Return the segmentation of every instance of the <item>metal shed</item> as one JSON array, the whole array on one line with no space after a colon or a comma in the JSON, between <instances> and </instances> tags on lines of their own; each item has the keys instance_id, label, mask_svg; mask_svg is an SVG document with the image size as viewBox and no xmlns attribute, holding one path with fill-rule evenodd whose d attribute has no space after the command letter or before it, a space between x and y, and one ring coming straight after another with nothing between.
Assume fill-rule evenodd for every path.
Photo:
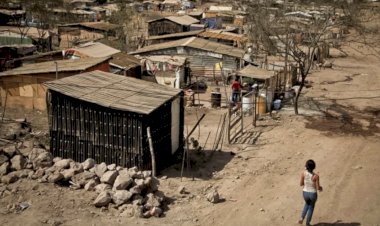
<instances>
[{"instance_id":1,"label":"metal shed","mask_svg":"<svg viewBox=\"0 0 380 226\"><path fill-rule=\"evenodd\" d=\"M157 168L161 169L168 165L174 153L183 148L183 127L184 123L183 92L180 90L141 80L98 71L94 71L53 81L47 82L48 92L48 110L51 141L50 145L53 155L73 159L80 162L88 158L92 158L98 162L114 163L121 166L130 167L136 166L141 169L151 169L151 158L147 136L147 127L150 127L154 150L156 158Z\"/></svg>"}]
</instances>

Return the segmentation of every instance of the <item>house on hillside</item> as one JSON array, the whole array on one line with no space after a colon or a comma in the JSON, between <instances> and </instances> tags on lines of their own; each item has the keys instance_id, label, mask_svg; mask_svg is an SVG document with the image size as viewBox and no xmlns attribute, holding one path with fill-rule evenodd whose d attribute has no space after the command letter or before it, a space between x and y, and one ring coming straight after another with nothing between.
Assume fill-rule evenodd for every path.
<instances>
[{"instance_id":1,"label":"house on hillside","mask_svg":"<svg viewBox=\"0 0 380 226\"><path fill-rule=\"evenodd\" d=\"M36 47L34 45L30 44L9 45L1 45L0 43L0 72L3 71L11 69L16 67L21 66L21 62L13 60L16 58L23 57L21 56L29 55L36 51Z\"/></svg>"},{"instance_id":2,"label":"house on hillside","mask_svg":"<svg viewBox=\"0 0 380 226\"><path fill-rule=\"evenodd\" d=\"M65 9L55 8L50 11L51 15L55 20L60 21L64 21L83 22L94 22L98 20L98 18L97 13L93 11L89 11L81 9L67 10Z\"/></svg>"},{"instance_id":3,"label":"house on hillside","mask_svg":"<svg viewBox=\"0 0 380 226\"><path fill-rule=\"evenodd\" d=\"M182 6L181 1L182 0L165 0L160 4L163 6L161 6L163 10L173 12L180 10L181 6Z\"/></svg>"},{"instance_id":4,"label":"house on hillside","mask_svg":"<svg viewBox=\"0 0 380 226\"><path fill-rule=\"evenodd\" d=\"M170 163L175 153L183 148L183 133L184 121L183 92L178 89L170 88L138 79L98 71L94 71L44 83L48 88L48 109L50 137L50 148L53 155L82 162L88 158L93 158L97 163L104 162L108 164L114 164L129 168L135 166L142 170L151 170L151 158L147 128L150 128L151 136L157 169L162 169ZM65 109L72 109L70 112ZM62 122L62 118L67 119Z\"/></svg>"},{"instance_id":5,"label":"house on hillside","mask_svg":"<svg viewBox=\"0 0 380 226\"><path fill-rule=\"evenodd\" d=\"M1 106L5 108L13 108L33 110L46 110L46 88L43 84L44 82L74 75L80 73L96 70L109 71L109 57L103 58L89 58L77 60L62 60L31 64L27 64L18 68L0 73L0 86Z\"/></svg>"},{"instance_id":6,"label":"house on hillside","mask_svg":"<svg viewBox=\"0 0 380 226\"><path fill-rule=\"evenodd\" d=\"M96 3L92 0L73 0L69 2L70 6L75 9L81 9L92 6Z\"/></svg>"},{"instance_id":7,"label":"house on hillside","mask_svg":"<svg viewBox=\"0 0 380 226\"><path fill-rule=\"evenodd\" d=\"M142 70L141 63L139 59L129 54L120 52L113 55L112 54L112 58L110 61L110 70L112 73L126 76L131 77L138 78L140 79L142 74Z\"/></svg>"},{"instance_id":8,"label":"house on hillside","mask_svg":"<svg viewBox=\"0 0 380 226\"><path fill-rule=\"evenodd\" d=\"M51 51L58 43L58 35L55 33L49 30L38 29L34 27L30 27L22 29L16 26L0 26L0 42L2 45L25 44L32 44L36 46L39 51Z\"/></svg>"},{"instance_id":9,"label":"house on hillside","mask_svg":"<svg viewBox=\"0 0 380 226\"><path fill-rule=\"evenodd\" d=\"M227 73L240 69L240 68L244 61L245 51L241 49L196 37L192 37L183 39L147 46L129 54L144 56L157 55L184 56L188 58L191 75L199 76L214 77L217 75L219 78L222 70Z\"/></svg>"},{"instance_id":10,"label":"house on hillside","mask_svg":"<svg viewBox=\"0 0 380 226\"><path fill-rule=\"evenodd\" d=\"M98 42L89 42L72 48L68 49L64 51L64 55L66 59L74 59L92 57L109 57L117 53L120 53L121 51L117 49L115 49L102 43Z\"/></svg>"},{"instance_id":11,"label":"house on hillside","mask_svg":"<svg viewBox=\"0 0 380 226\"><path fill-rule=\"evenodd\" d=\"M10 9L0 9L0 25L6 25L10 22L19 20L25 17L26 13L24 10Z\"/></svg>"},{"instance_id":12,"label":"house on hillside","mask_svg":"<svg viewBox=\"0 0 380 226\"><path fill-rule=\"evenodd\" d=\"M189 65L186 57L182 56L158 55L153 55L149 56L140 56L143 66L143 74L142 79L171 87L180 89L187 85L188 82L190 82Z\"/></svg>"},{"instance_id":13,"label":"house on hillside","mask_svg":"<svg viewBox=\"0 0 380 226\"><path fill-rule=\"evenodd\" d=\"M202 19L202 23L209 23L208 27L212 29L220 29L223 27L233 27L238 28L241 30L247 21L246 18L246 12L237 10L232 10L232 7L216 6L211 6L209 10L205 12ZM213 28L216 27L218 28Z\"/></svg>"},{"instance_id":14,"label":"house on hillside","mask_svg":"<svg viewBox=\"0 0 380 226\"><path fill-rule=\"evenodd\" d=\"M247 37L243 35L221 30L206 30L196 35L199 37L224 44L240 48L244 48L248 40L248 38Z\"/></svg>"},{"instance_id":15,"label":"house on hillside","mask_svg":"<svg viewBox=\"0 0 380 226\"><path fill-rule=\"evenodd\" d=\"M97 41L97 40L109 37L113 37L116 35L116 31L121 26L105 22L83 22L79 23L67 24L58 26L58 32L60 39L60 48L70 48L80 43L92 41Z\"/></svg>"},{"instance_id":16,"label":"house on hillside","mask_svg":"<svg viewBox=\"0 0 380 226\"><path fill-rule=\"evenodd\" d=\"M204 31L202 30L196 30L194 31L190 31L177 33L169 34L154 36L150 36L146 38L147 45L149 45L166 42L181 39L195 36Z\"/></svg>"},{"instance_id":17,"label":"house on hillside","mask_svg":"<svg viewBox=\"0 0 380 226\"><path fill-rule=\"evenodd\" d=\"M150 36L154 36L168 34L179 33L183 32L190 31L190 25L199 23L199 20L187 15L182 15L184 16L171 16L163 18L148 21L148 35Z\"/></svg>"}]
</instances>

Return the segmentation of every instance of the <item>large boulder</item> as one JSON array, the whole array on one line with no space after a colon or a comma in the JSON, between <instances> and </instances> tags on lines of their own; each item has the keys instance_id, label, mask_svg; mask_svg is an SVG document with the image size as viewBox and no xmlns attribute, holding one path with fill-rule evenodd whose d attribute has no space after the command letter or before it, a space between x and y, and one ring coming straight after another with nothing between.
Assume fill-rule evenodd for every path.
<instances>
[{"instance_id":1,"label":"large boulder","mask_svg":"<svg viewBox=\"0 0 380 226\"><path fill-rule=\"evenodd\" d=\"M107 184L106 184L100 183L102 184L99 184L95 186L95 190L98 194L99 193L106 191L110 191L112 189L111 185Z\"/></svg>"},{"instance_id":2,"label":"large boulder","mask_svg":"<svg viewBox=\"0 0 380 226\"><path fill-rule=\"evenodd\" d=\"M129 189L129 190L132 194L139 195L140 195L142 191L140 187L138 186L134 186Z\"/></svg>"},{"instance_id":3,"label":"large boulder","mask_svg":"<svg viewBox=\"0 0 380 226\"><path fill-rule=\"evenodd\" d=\"M85 160L82 164L84 170L88 170L94 167L95 165L95 160L91 158L89 158Z\"/></svg>"},{"instance_id":4,"label":"large boulder","mask_svg":"<svg viewBox=\"0 0 380 226\"><path fill-rule=\"evenodd\" d=\"M30 169L21 169L23 170L15 171L16 172L17 172L19 178L30 178L34 175L34 171Z\"/></svg>"},{"instance_id":5,"label":"large boulder","mask_svg":"<svg viewBox=\"0 0 380 226\"><path fill-rule=\"evenodd\" d=\"M148 170L147 171L143 171L142 173L144 178L151 177L152 176L152 172Z\"/></svg>"},{"instance_id":6,"label":"large boulder","mask_svg":"<svg viewBox=\"0 0 380 226\"><path fill-rule=\"evenodd\" d=\"M62 169L68 169L70 167L70 163L73 161L70 159L60 159L62 160L55 161L54 166L55 168L59 170Z\"/></svg>"},{"instance_id":7,"label":"large boulder","mask_svg":"<svg viewBox=\"0 0 380 226\"><path fill-rule=\"evenodd\" d=\"M119 206L128 202L131 198L133 194L128 191L124 190L118 190L112 195L112 199L116 206Z\"/></svg>"},{"instance_id":8,"label":"large boulder","mask_svg":"<svg viewBox=\"0 0 380 226\"><path fill-rule=\"evenodd\" d=\"M0 165L1 165L6 162L8 162L9 158L5 155L5 153L0 152Z\"/></svg>"},{"instance_id":9,"label":"large boulder","mask_svg":"<svg viewBox=\"0 0 380 226\"><path fill-rule=\"evenodd\" d=\"M107 166L107 168L109 171L113 171L116 170L116 164L111 164Z\"/></svg>"},{"instance_id":10,"label":"large boulder","mask_svg":"<svg viewBox=\"0 0 380 226\"><path fill-rule=\"evenodd\" d=\"M8 158L11 158L18 153L18 149L17 151L16 145L10 145L5 147L4 146L3 151Z\"/></svg>"},{"instance_id":11,"label":"large boulder","mask_svg":"<svg viewBox=\"0 0 380 226\"><path fill-rule=\"evenodd\" d=\"M84 188L86 191L94 191L96 186L99 184L98 180L94 179L89 180L85 185Z\"/></svg>"},{"instance_id":12,"label":"large boulder","mask_svg":"<svg viewBox=\"0 0 380 226\"><path fill-rule=\"evenodd\" d=\"M116 171L108 171L103 174L103 175L100 179L101 182L104 183L112 185L114 184L114 182L118 175L118 172Z\"/></svg>"},{"instance_id":13,"label":"large boulder","mask_svg":"<svg viewBox=\"0 0 380 226\"><path fill-rule=\"evenodd\" d=\"M20 148L19 149L20 153L24 156L28 156L29 154L32 150L34 146L34 140L26 140L25 142L24 140Z\"/></svg>"},{"instance_id":14,"label":"large boulder","mask_svg":"<svg viewBox=\"0 0 380 226\"><path fill-rule=\"evenodd\" d=\"M41 168L48 167L52 166L53 162L53 157L49 151L48 153L45 149L37 148L33 148L33 149L29 154L29 159L33 164L33 168L36 169Z\"/></svg>"},{"instance_id":15,"label":"large boulder","mask_svg":"<svg viewBox=\"0 0 380 226\"><path fill-rule=\"evenodd\" d=\"M21 170L25 168L27 163L27 161L25 157L21 155L15 155L11 160L11 168L14 170Z\"/></svg>"},{"instance_id":16,"label":"large boulder","mask_svg":"<svg viewBox=\"0 0 380 226\"><path fill-rule=\"evenodd\" d=\"M103 162L99 164L94 166L95 173L100 179L107 170L107 166L106 163Z\"/></svg>"},{"instance_id":17,"label":"large boulder","mask_svg":"<svg viewBox=\"0 0 380 226\"><path fill-rule=\"evenodd\" d=\"M104 191L100 193L95 200L94 203L95 206L98 207L108 206L108 205L112 200L112 198L109 192L108 191Z\"/></svg>"},{"instance_id":18,"label":"large boulder","mask_svg":"<svg viewBox=\"0 0 380 226\"><path fill-rule=\"evenodd\" d=\"M72 182L73 182L81 187L84 187L88 182L89 181L96 178L97 177L95 173L92 173L88 171L85 171L83 172L75 175L71 178Z\"/></svg>"},{"instance_id":19,"label":"large boulder","mask_svg":"<svg viewBox=\"0 0 380 226\"><path fill-rule=\"evenodd\" d=\"M5 184L10 184L16 182L19 178L18 172L16 171L14 172L12 172L6 175L1 178L1 182Z\"/></svg>"},{"instance_id":20,"label":"large boulder","mask_svg":"<svg viewBox=\"0 0 380 226\"><path fill-rule=\"evenodd\" d=\"M0 177L4 176L5 175L9 172L10 168L10 164L7 162L6 162L0 165Z\"/></svg>"},{"instance_id":21,"label":"large boulder","mask_svg":"<svg viewBox=\"0 0 380 226\"><path fill-rule=\"evenodd\" d=\"M113 190L124 190L128 188L133 182L133 179L127 175L119 175L115 180L113 187Z\"/></svg>"},{"instance_id":22,"label":"large boulder","mask_svg":"<svg viewBox=\"0 0 380 226\"><path fill-rule=\"evenodd\" d=\"M39 168L41 169L37 169L34 174L33 177L33 179L38 179L42 178L45 174L45 169L43 168Z\"/></svg>"},{"instance_id":23,"label":"large boulder","mask_svg":"<svg viewBox=\"0 0 380 226\"><path fill-rule=\"evenodd\" d=\"M65 169L61 171L61 172L63 176L65 181L67 181L71 179L71 178L75 176L75 170L70 168L71 169Z\"/></svg>"},{"instance_id":24,"label":"large boulder","mask_svg":"<svg viewBox=\"0 0 380 226\"><path fill-rule=\"evenodd\" d=\"M212 203L214 203L214 204L219 202L220 200L219 193L215 190L211 191L206 195L207 200Z\"/></svg>"},{"instance_id":25,"label":"large boulder","mask_svg":"<svg viewBox=\"0 0 380 226\"><path fill-rule=\"evenodd\" d=\"M144 184L145 186L148 190L148 192L154 192L158 190L159 182L159 180L155 177L149 177L151 176L144 178Z\"/></svg>"},{"instance_id":26,"label":"large boulder","mask_svg":"<svg viewBox=\"0 0 380 226\"><path fill-rule=\"evenodd\" d=\"M84 171L82 164L77 162L71 162L70 165L70 169L72 169L75 171L75 175L76 174L80 173Z\"/></svg>"},{"instance_id":27,"label":"large boulder","mask_svg":"<svg viewBox=\"0 0 380 226\"><path fill-rule=\"evenodd\" d=\"M47 181L48 179L48 182L52 183L56 183L64 178L64 177L60 172L56 172L48 176Z\"/></svg>"},{"instance_id":28,"label":"large boulder","mask_svg":"<svg viewBox=\"0 0 380 226\"><path fill-rule=\"evenodd\" d=\"M31 152L28 155L28 159L32 162L41 154L48 151L44 150L46 149L40 148L33 148Z\"/></svg>"}]
</instances>

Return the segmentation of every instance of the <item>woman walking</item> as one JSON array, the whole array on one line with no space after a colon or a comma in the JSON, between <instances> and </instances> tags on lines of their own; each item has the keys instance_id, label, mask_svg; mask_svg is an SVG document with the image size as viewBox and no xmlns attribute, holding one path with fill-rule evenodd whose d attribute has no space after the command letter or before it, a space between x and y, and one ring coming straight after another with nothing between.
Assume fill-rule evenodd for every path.
<instances>
[{"instance_id":1,"label":"woman walking","mask_svg":"<svg viewBox=\"0 0 380 226\"><path fill-rule=\"evenodd\" d=\"M306 216L306 225L310 225L310 221L311 221L315 205L318 195L317 196L317 191L322 191L322 187L320 184L319 179L319 175L314 173L313 170L315 169L316 165L314 161L312 160L308 160L305 165L306 169L301 175L300 184L300 186L303 186L303 195L305 202L305 203L301 216L300 220L297 223L302 224Z\"/></svg>"}]
</instances>

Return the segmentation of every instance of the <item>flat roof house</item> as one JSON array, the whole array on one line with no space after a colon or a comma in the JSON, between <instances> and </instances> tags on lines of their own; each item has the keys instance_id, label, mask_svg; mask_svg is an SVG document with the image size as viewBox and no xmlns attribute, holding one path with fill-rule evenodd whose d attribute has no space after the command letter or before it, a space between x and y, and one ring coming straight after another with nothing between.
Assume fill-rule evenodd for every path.
<instances>
[{"instance_id":1,"label":"flat roof house","mask_svg":"<svg viewBox=\"0 0 380 226\"><path fill-rule=\"evenodd\" d=\"M184 16L171 16L153 20L148 21L148 35L151 36L155 36L160 35L177 33L190 31L190 25L199 23L199 20L187 15L182 15Z\"/></svg>"},{"instance_id":2,"label":"flat roof house","mask_svg":"<svg viewBox=\"0 0 380 226\"><path fill-rule=\"evenodd\" d=\"M75 74L96 70L109 71L109 57L103 58L89 58L77 60L64 60L50 61L41 63L27 64L18 68L0 73L0 86L1 106L5 108L16 108L34 110L46 110L46 88L43 83L47 81L55 80L57 77L60 78L71 76Z\"/></svg>"}]
</instances>

